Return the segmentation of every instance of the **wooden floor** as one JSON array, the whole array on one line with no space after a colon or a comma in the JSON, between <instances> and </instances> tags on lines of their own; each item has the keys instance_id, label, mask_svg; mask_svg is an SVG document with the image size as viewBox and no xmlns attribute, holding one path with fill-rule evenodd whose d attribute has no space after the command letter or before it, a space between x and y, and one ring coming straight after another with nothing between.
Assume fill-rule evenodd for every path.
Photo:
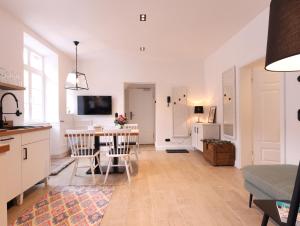
<instances>
[{"instance_id":1,"label":"wooden floor","mask_svg":"<svg viewBox=\"0 0 300 226\"><path fill-rule=\"evenodd\" d=\"M213 167L206 163L202 156L199 152L192 152L188 154L167 154L164 152L155 152L153 147L148 147L142 149L138 166L134 164L135 173L132 178L132 182L129 186L127 182L126 174L118 175L110 175L108 179L109 184L115 185L115 189L112 199L103 219L101 226L202 226L225 225L231 226L252 225L250 226L260 225L262 215L255 207L251 209L248 208L248 194L243 187L243 181L241 171L232 167ZM11 223L25 210L31 206L40 196L53 187L59 185L67 185L70 177L73 164L57 176L50 178L48 189L41 185L37 186L26 194L23 205L10 208L8 212L8 221ZM84 174L85 169L80 169L77 176L72 183L76 185L91 184L91 177ZM99 186L103 183L104 176L98 176L97 181Z\"/></svg>"}]
</instances>

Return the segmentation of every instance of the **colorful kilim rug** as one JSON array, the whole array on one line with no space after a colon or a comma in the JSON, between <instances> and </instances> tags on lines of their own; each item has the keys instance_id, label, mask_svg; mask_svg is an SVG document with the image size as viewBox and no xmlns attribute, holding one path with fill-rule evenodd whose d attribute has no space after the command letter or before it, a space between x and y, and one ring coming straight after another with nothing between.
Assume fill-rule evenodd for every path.
<instances>
[{"instance_id":1,"label":"colorful kilim rug","mask_svg":"<svg viewBox=\"0 0 300 226\"><path fill-rule=\"evenodd\" d=\"M39 200L34 206L23 213L23 215L18 218L13 225L31 226L35 225L40 226L48 226L52 225L59 226L69 226L73 225L80 226L92 225L94 226L99 225L104 215L104 212L109 203L112 194L113 188L109 187L85 186L68 186L66 187L57 187L47 193L42 197Z\"/></svg>"}]
</instances>

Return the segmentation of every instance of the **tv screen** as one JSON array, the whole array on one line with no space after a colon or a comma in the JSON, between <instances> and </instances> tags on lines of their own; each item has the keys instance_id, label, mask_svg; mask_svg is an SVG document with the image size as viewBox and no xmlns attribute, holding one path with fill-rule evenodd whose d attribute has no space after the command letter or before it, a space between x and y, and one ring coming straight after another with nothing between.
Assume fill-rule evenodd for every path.
<instances>
[{"instance_id":1,"label":"tv screen","mask_svg":"<svg viewBox=\"0 0 300 226\"><path fill-rule=\"evenodd\" d=\"M78 115L111 115L112 113L112 97L110 96L78 96Z\"/></svg>"}]
</instances>

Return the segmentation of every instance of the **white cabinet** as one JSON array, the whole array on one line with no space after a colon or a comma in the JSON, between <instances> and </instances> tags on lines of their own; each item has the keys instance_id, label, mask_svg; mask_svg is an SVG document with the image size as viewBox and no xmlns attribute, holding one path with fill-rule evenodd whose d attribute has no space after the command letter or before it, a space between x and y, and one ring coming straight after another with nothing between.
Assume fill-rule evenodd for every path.
<instances>
[{"instance_id":1,"label":"white cabinet","mask_svg":"<svg viewBox=\"0 0 300 226\"><path fill-rule=\"evenodd\" d=\"M8 201L20 194L22 192L21 185L21 139L20 135L16 135L12 136L6 136L0 137L0 145L9 144L9 151L0 154L0 165L1 173L0 171L1 179L1 188L3 185L3 190L0 192L3 192L2 198L7 201Z\"/></svg>"},{"instance_id":2,"label":"white cabinet","mask_svg":"<svg viewBox=\"0 0 300 226\"><path fill-rule=\"evenodd\" d=\"M25 191L43 179L47 178L49 176L50 158L50 141L49 143L50 135L49 130L40 131L27 133L22 135L22 190Z\"/></svg>"},{"instance_id":3,"label":"white cabinet","mask_svg":"<svg viewBox=\"0 0 300 226\"><path fill-rule=\"evenodd\" d=\"M203 151L203 144L202 140L205 139L219 139L220 137L220 126L219 124L201 123L196 123L192 125L192 146L196 149L202 151Z\"/></svg>"},{"instance_id":4,"label":"white cabinet","mask_svg":"<svg viewBox=\"0 0 300 226\"><path fill-rule=\"evenodd\" d=\"M40 181L47 178L49 176L50 168L50 129L31 132L16 135L6 136L0 136L0 145L9 144L9 151L0 154L0 177L1 181L0 198L0 209L6 207L6 203L20 194L20 205L22 202L23 192Z\"/></svg>"},{"instance_id":5,"label":"white cabinet","mask_svg":"<svg viewBox=\"0 0 300 226\"><path fill-rule=\"evenodd\" d=\"M42 140L44 141L40 141L29 144L23 145L22 148L23 155L22 162L22 190L25 191L29 188L49 175L49 140Z\"/></svg>"}]
</instances>

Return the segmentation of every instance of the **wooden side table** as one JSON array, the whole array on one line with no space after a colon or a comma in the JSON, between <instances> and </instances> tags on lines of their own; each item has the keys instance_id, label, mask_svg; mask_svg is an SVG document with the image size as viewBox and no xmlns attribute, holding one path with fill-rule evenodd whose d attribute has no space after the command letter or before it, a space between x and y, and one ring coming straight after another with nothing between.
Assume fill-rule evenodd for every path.
<instances>
[{"instance_id":1,"label":"wooden side table","mask_svg":"<svg viewBox=\"0 0 300 226\"><path fill-rule=\"evenodd\" d=\"M234 145L230 142L229 141L213 140L203 140L203 146L204 144L203 151L203 155L206 160L211 164L215 166L234 166L235 160L235 149Z\"/></svg>"}]
</instances>

